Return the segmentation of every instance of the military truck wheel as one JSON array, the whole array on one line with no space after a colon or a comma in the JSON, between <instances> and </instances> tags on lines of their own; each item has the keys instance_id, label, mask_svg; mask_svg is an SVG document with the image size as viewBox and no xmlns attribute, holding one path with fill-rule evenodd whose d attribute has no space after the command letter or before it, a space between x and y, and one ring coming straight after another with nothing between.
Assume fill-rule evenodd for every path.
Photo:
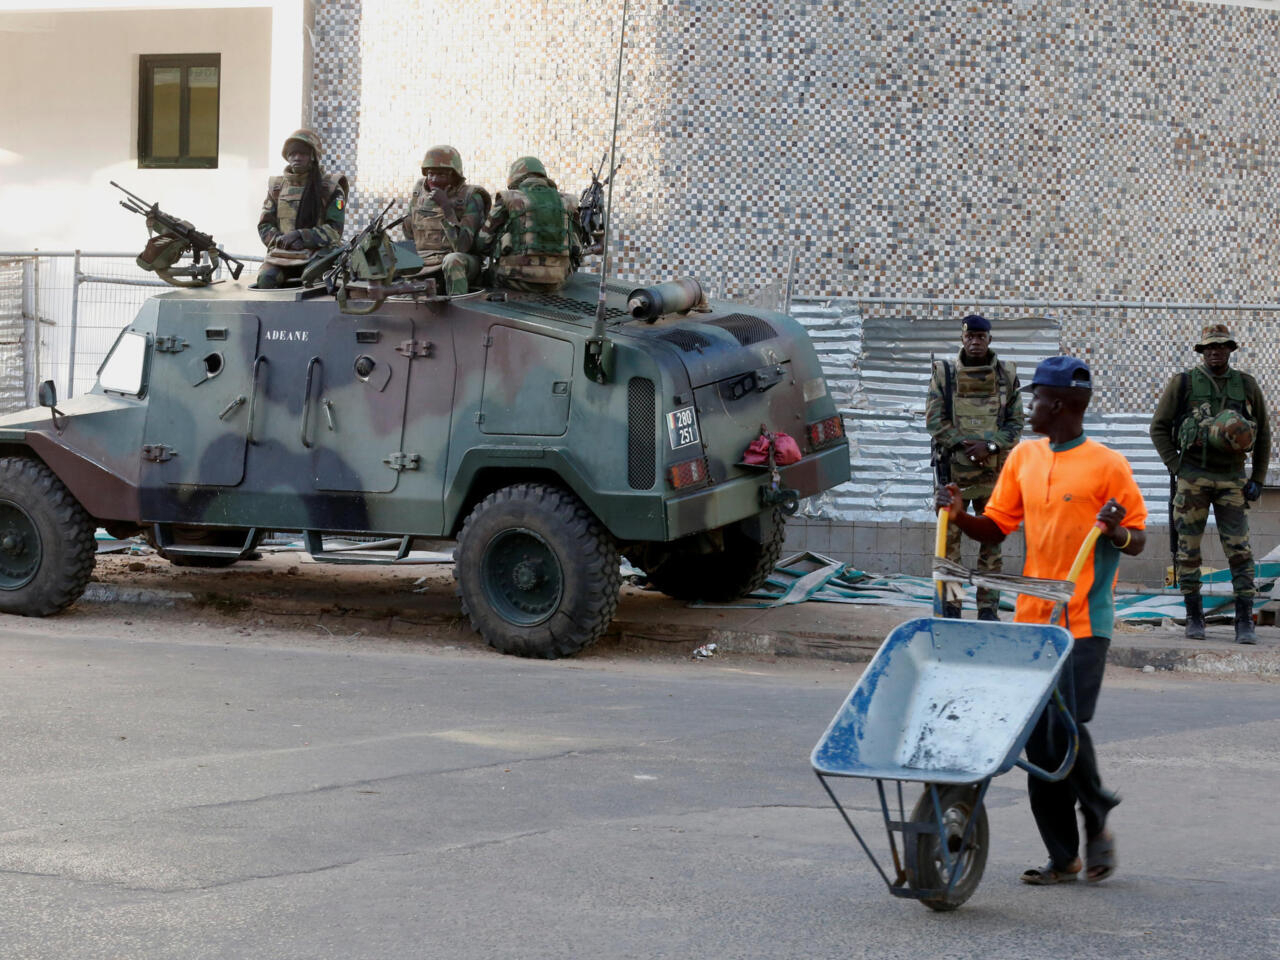
<instances>
[{"instance_id":1,"label":"military truck wheel","mask_svg":"<svg viewBox=\"0 0 1280 960\"><path fill-rule=\"evenodd\" d=\"M201 545L240 548L244 544L247 531L242 529L208 528L188 526L174 527L173 536L178 545ZM170 554L158 546L150 529L146 535L147 542L165 559L174 566L197 568L226 568L246 557L211 556ZM261 531L254 539L251 549L261 543L262 535Z\"/></svg>"},{"instance_id":2,"label":"military truck wheel","mask_svg":"<svg viewBox=\"0 0 1280 960\"><path fill-rule=\"evenodd\" d=\"M45 617L66 608L83 594L96 560L95 523L48 466L24 457L0 457L0 612Z\"/></svg>"},{"instance_id":3,"label":"military truck wheel","mask_svg":"<svg viewBox=\"0 0 1280 960\"><path fill-rule=\"evenodd\" d=\"M644 571L655 588L673 598L688 601L724 602L740 598L760 588L773 570L781 554L785 533L785 521L779 510L773 509L722 528L717 533L722 545L703 533L667 544L652 544L627 554L629 559Z\"/></svg>"},{"instance_id":4,"label":"military truck wheel","mask_svg":"<svg viewBox=\"0 0 1280 960\"><path fill-rule=\"evenodd\" d=\"M494 648L506 654L553 659L574 654L593 642L604 632L616 612L621 579L617 548L611 536L575 495L551 486L523 482L494 492L477 505L468 517L459 536L454 573L462 609L476 631Z\"/></svg>"}]
</instances>

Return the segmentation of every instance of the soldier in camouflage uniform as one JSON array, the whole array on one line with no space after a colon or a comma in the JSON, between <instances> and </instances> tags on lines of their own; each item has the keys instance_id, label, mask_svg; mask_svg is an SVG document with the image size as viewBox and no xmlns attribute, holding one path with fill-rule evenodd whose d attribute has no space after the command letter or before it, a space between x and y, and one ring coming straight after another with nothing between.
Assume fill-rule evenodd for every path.
<instances>
[{"instance_id":1,"label":"soldier in camouflage uniform","mask_svg":"<svg viewBox=\"0 0 1280 960\"><path fill-rule=\"evenodd\" d=\"M1193 640L1205 638L1205 621L1200 587L1201 543L1210 507L1214 512L1222 546L1231 571L1235 605L1235 641L1242 643L1257 643L1251 608L1255 596L1254 565L1248 532L1246 504L1258 499L1269 462L1270 434L1264 398L1253 376L1229 367L1230 353L1238 347L1225 324L1207 325L1194 349L1203 356L1203 365L1174 375L1166 386L1149 427L1153 443L1176 483L1170 513L1177 534L1176 573L1187 611L1185 635ZM1252 450L1252 468L1246 475L1245 462Z\"/></svg>"},{"instance_id":2,"label":"soldier in camouflage uniform","mask_svg":"<svg viewBox=\"0 0 1280 960\"><path fill-rule=\"evenodd\" d=\"M261 288L277 288L287 280L300 277L310 259L341 242L349 187L346 176L324 172L320 164L321 142L317 133L308 129L298 129L286 139L281 153L287 163L284 175L271 177L258 224L258 233L268 251L256 285Z\"/></svg>"},{"instance_id":3,"label":"soldier in camouflage uniform","mask_svg":"<svg viewBox=\"0 0 1280 960\"><path fill-rule=\"evenodd\" d=\"M423 276L435 278L449 296L464 295L480 277L482 258L477 253L476 239L489 211L490 197L483 188L466 183L460 154L453 146L439 145L426 150L421 167L423 176L415 184L410 203L410 214L403 226L405 238L413 242L424 263Z\"/></svg>"},{"instance_id":4,"label":"soldier in camouflage uniform","mask_svg":"<svg viewBox=\"0 0 1280 960\"><path fill-rule=\"evenodd\" d=\"M576 269L582 257L581 243L575 224L576 198L560 192L537 157L523 157L512 163L506 191L499 191L480 235L479 244L495 262L495 279L497 283L517 289L538 292L555 292Z\"/></svg>"},{"instance_id":5,"label":"soldier in camouflage uniform","mask_svg":"<svg viewBox=\"0 0 1280 960\"><path fill-rule=\"evenodd\" d=\"M991 322L978 315L969 315L962 322L962 347L956 361L934 361L926 406L926 427L933 439L935 463L940 481L957 483L965 510L971 506L975 515L981 515L1009 451L1018 443L1025 423L1015 366L999 359L991 348ZM988 588L977 589L978 620L998 620L999 592ZM997 542L980 544L978 570L999 573L1002 565L1001 545ZM950 523L947 533L947 557L955 561L960 561L960 526ZM943 616L960 618L961 603L944 603Z\"/></svg>"}]
</instances>

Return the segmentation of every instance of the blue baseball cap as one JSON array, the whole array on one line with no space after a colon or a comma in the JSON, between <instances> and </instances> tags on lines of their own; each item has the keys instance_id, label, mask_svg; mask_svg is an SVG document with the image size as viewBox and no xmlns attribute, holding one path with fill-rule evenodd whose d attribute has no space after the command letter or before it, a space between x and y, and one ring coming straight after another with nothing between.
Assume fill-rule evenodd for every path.
<instances>
[{"instance_id":1,"label":"blue baseball cap","mask_svg":"<svg viewBox=\"0 0 1280 960\"><path fill-rule=\"evenodd\" d=\"M1024 387L1024 391L1029 391L1036 385L1054 387L1075 388L1092 390L1092 380L1089 368L1082 360L1070 356L1060 355L1047 358L1038 365L1030 384Z\"/></svg>"}]
</instances>

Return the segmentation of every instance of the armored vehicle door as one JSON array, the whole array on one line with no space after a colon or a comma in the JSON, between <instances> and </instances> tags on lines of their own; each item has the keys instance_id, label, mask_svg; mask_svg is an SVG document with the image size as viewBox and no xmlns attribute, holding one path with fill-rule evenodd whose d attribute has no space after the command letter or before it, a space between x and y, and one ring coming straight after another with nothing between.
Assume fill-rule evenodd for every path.
<instances>
[{"instance_id":1,"label":"armored vehicle door","mask_svg":"<svg viewBox=\"0 0 1280 960\"><path fill-rule=\"evenodd\" d=\"M143 450L142 485L181 484L236 486L244 477L253 367L258 345L260 324L257 315L231 313L160 312L148 379L148 404Z\"/></svg>"},{"instance_id":2,"label":"armored vehicle door","mask_svg":"<svg viewBox=\"0 0 1280 960\"><path fill-rule=\"evenodd\" d=\"M481 409L481 431L486 434L541 436L560 436L566 432L570 405L570 388L573 376L573 345L567 341L496 324L489 329Z\"/></svg>"},{"instance_id":3,"label":"armored vehicle door","mask_svg":"<svg viewBox=\"0 0 1280 960\"><path fill-rule=\"evenodd\" d=\"M410 366L415 350L429 349L413 340L413 321L407 316L387 312L368 322L337 314L328 322L320 351L309 361L303 411L302 442L311 450L314 485L318 490L384 493L395 489L401 471L416 466L402 447Z\"/></svg>"}]
</instances>

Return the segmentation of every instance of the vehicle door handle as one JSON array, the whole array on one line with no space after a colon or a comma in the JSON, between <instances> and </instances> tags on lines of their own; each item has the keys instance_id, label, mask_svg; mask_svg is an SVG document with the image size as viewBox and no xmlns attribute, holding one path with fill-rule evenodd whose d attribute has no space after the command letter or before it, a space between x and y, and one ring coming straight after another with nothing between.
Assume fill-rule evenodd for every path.
<instances>
[{"instance_id":1,"label":"vehicle door handle","mask_svg":"<svg viewBox=\"0 0 1280 960\"><path fill-rule=\"evenodd\" d=\"M305 447L309 448L313 445L308 438L310 411L310 398L313 380L314 368L322 362L319 357L313 356L309 361L306 369L306 373L300 433L301 444Z\"/></svg>"},{"instance_id":2,"label":"vehicle door handle","mask_svg":"<svg viewBox=\"0 0 1280 960\"><path fill-rule=\"evenodd\" d=\"M246 430L247 442L251 444L256 444L254 433L260 369L263 365L269 365L268 359L264 356L260 356L255 359L252 372L251 388Z\"/></svg>"}]
</instances>

